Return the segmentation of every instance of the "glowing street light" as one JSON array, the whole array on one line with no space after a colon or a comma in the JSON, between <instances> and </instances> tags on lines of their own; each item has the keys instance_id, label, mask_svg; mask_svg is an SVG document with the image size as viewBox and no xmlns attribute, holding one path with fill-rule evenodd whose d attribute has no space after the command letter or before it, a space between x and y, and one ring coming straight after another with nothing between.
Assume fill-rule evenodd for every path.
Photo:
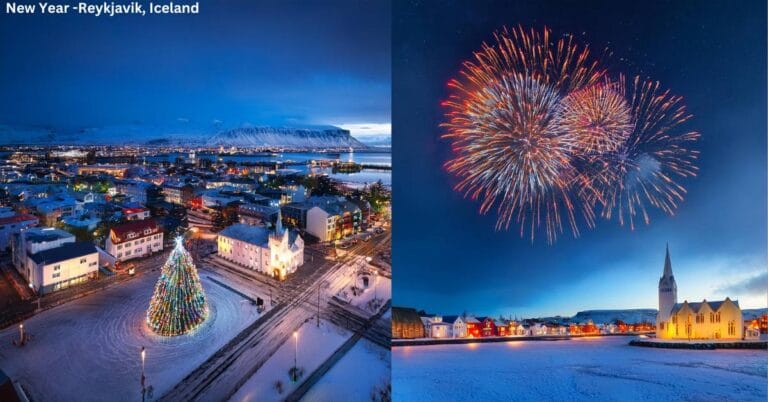
<instances>
[{"instance_id":1,"label":"glowing street light","mask_svg":"<svg viewBox=\"0 0 768 402\"><path fill-rule=\"evenodd\" d=\"M23 323L21 323L19 324L20 338L20 344L23 344L24 342L24 327Z\"/></svg>"},{"instance_id":2,"label":"glowing street light","mask_svg":"<svg viewBox=\"0 0 768 402\"><path fill-rule=\"evenodd\" d=\"M293 376L293 382L297 381L298 368L297 367L297 361L298 341L298 331L294 331L293 335L295 343L294 365Z\"/></svg>"},{"instance_id":3,"label":"glowing street light","mask_svg":"<svg viewBox=\"0 0 768 402\"><path fill-rule=\"evenodd\" d=\"M146 392L145 381L145 358L146 352L144 347L142 346L140 354L141 358L142 365L141 372L141 377L142 397L142 401L146 400L145 399Z\"/></svg>"}]
</instances>

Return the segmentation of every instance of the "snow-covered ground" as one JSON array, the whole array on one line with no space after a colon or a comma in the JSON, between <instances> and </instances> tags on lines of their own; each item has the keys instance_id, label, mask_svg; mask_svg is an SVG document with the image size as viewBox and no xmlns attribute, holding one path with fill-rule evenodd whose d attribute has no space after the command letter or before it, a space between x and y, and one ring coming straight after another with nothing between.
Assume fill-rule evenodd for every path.
<instances>
[{"instance_id":1,"label":"snow-covered ground","mask_svg":"<svg viewBox=\"0 0 768 402\"><path fill-rule=\"evenodd\" d=\"M294 365L295 348L294 339L290 337L273 355L235 394L229 401L278 401L282 400L299 385L291 381L289 371ZM335 326L325 320L321 320L319 329L315 320L309 319L298 330L297 366L303 370L303 377L299 379L299 383L305 379L352 335L349 331ZM276 384L279 380L282 384L282 393L278 392Z\"/></svg>"},{"instance_id":2,"label":"snow-covered ground","mask_svg":"<svg viewBox=\"0 0 768 402\"><path fill-rule=\"evenodd\" d=\"M385 387L390 381L390 373L391 361L389 351L363 338L340 360L332 368L326 375L305 394L303 400L310 401L337 401L342 402L365 401L370 400L372 390Z\"/></svg>"},{"instance_id":3,"label":"snow-covered ground","mask_svg":"<svg viewBox=\"0 0 768 402\"><path fill-rule=\"evenodd\" d=\"M452 400L647 400L766 401L767 373L768 352L757 350L716 350L712 351L659 349L628 346L629 337L602 337L549 342L533 341L515 341L504 343L395 347L392 351L392 372L393 400L445 401Z\"/></svg>"},{"instance_id":4,"label":"snow-covered ground","mask_svg":"<svg viewBox=\"0 0 768 402\"><path fill-rule=\"evenodd\" d=\"M352 293L351 287L356 284L357 287L362 288L363 284L363 278L359 276L355 282L351 282L336 296L361 309L370 313L375 313L379 309L374 307L371 303L375 298L380 301L379 306L391 298L391 279L380 275L377 279L370 275L370 284L368 288L363 288L364 291L355 296Z\"/></svg>"},{"instance_id":5,"label":"snow-covered ground","mask_svg":"<svg viewBox=\"0 0 768 402\"><path fill-rule=\"evenodd\" d=\"M34 400L43 401L68 400L74 401L141 400L140 372L141 368L140 350L143 345L146 349L146 383L154 388L154 399L162 395L234 336L258 317L255 306L236 294L214 283L201 274L202 284L210 307L210 316L195 332L175 337L161 337L151 332L145 322L146 310L160 271L158 270L122 284L41 313L23 324L33 340L21 349L11 344L18 336L18 327L11 327L0 332L0 368L12 378L20 382Z\"/></svg>"}]
</instances>

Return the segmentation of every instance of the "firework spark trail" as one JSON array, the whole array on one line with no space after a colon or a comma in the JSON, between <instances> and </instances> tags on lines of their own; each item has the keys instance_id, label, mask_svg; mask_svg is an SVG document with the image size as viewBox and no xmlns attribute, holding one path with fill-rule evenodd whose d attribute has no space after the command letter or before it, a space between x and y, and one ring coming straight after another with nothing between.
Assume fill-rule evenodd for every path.
<instances>
[{"instance_id":1,"label":"firework spark trail","mask_svg":"<svg viewBox=\"0 0 768 402\"><path fill-rule=\"evenodd\" d=\"M627 83L624 76L620 76L618 83L623 97L628 100L631 110L633 130L619 149L594 156L584 174L590 177L591 186L585 188L592 194L586 196L589 203L600 204L602 217L610 220L615 213L621 225L628 223L632 230L635 226L635 216L640 215L647 225L650 221L648 210L650 205L672 216L687 191L677 180L696 176L698 169L695 165L699 152L689 148L700 136L699 132L682 130L680 126L691 118L679 96L671 95L668 90L661 90L659 82L645 81L636 76L631 83Z\"/></svg>"},{"instance_id":2,"label":"firework spark trail","mask_svg":"<svg viewBox=\"0 0 768 402\"><path fill-rule=\"evenodd\" d=\"M445 163L446 169L460 180L454 188L471 199L480 201L480 212L484 214L495 208L497 213L496 230L508 229L513 221L519 224L521 237L528 231L532 242L538 229L543 227L549 243L553 243L567 222L574 236L579 236L579 222L594 228L597 208L606 220L617 214L622 226L627 220L634 229L634 217L641 213L645 222L649 222L648 207L652 206L672 215L686 190L675 180L696 175L695 160L699 154L687 147L699 137L697 132L678 133L678 126L690 118L679 98L659 89L659 83L636 81L629 88L623 77L614 83L591 57L588 47L578 45L569 34L552 43L549 29L539 32L518 27L494 33L494 45L484 44L471 61L464 62L458 78L448 82L449 98L441 104L447 109L444 138L450 139L454 157Z\"/></svg>"},{"instance_id":3,"label":"firework spark trail","mask_svg":"<svg viewBox=\"0 0 768 402\"><path fill-rule=\"evenodd\" d=\"M590 61L588 48L578 46L570 35L562 38L553 44L550 40L550 31L545 28L543 32L527 31L519 27L495 33L495 46L483 45L481 51L475 53L475 59L464 63L460 78L447 83L453 92L443 105L448 109L445 138L451 139L455 157L446 163L446 169L461 179L455 188L472 199L481 199L480 211L485 214L496 205L498 217L496 227L508 229L513 220L519 223L521 236L530 231L531 241L538 227L543 226L549 242L554 242L566 219L575 237L579 234L576 212L581 210L588 226L593 225L594 215L590 209L577 206L569 187L577 175L570 163L570 154L576 145L576 138L557 123L557 112L562 96L575 89L599 82L604 74L596 62Z\"/></svg>"},{"instance_id":4,"label":"firework spark trail","mask_svg":"<svg viewBox=\"0 0 768 402\"><path fill-rule=\"evenodd\" d=\"M577 139L577 152L587 154L610 152L617 150L627 139L633 128L631 112L629 105L617 84L606 81L601 84L595 84L573 92L564 97L560 104L558 116L558 122L564 130L572 133Z\"/></svg>"}]
</instances>

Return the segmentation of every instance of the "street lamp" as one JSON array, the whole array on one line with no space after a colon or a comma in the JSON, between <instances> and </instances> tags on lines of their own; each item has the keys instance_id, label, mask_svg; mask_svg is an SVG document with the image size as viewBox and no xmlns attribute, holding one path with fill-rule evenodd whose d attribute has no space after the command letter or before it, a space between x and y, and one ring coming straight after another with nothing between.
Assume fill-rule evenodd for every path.
<instances>
[{"instance_id":1,"label":"street lamp","mask_svg":"<svg viewBox=\"0 0 768 402\"><path fill-rule=\"evenodd\" d=\"M298 369L297 366L297 361L298 341L298 331L294 331L293 335L295 343L294 365L293 376L293 381L296 382L297 380Z\"/></svg>"},{"instance_id":2,"label":"street lamp","mask_svg":"<svg viewBox=\"0 0 768 402\"><path fill-rule=\"evenodd\" d=\"M145 348L142 346L140 354L141 356L142 367L141 370L141 377L142 397L142 401L146 400L145 399L146 390L145 383L145 357L146 351L145 353Z\"/></svg>"},{"instance_id":3,"label":"street lamp","mask_svg":"<svg viewBox=\"0 0 768 402\"><path fill-rule=\"evenodd\" d=\"M23 344L24 342L24 327L23 323L21 323L19 324L20 338L20 344Z\"/></svg>"}]
</instances>

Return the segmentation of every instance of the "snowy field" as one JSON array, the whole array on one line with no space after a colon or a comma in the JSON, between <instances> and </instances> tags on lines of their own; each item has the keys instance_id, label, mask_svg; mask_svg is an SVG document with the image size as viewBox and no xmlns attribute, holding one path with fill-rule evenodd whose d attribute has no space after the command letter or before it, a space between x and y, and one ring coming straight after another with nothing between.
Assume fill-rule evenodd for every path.
<instances>
[{"instance_id":1,"label":"snowy field","mask_svg":"<svg viewBox=\"0 0 768 402\"><path fill-rule=\"evenodd\" d=\"M201 274L202 283L210 308L210 318L191 334L165 338L152 333L145 324L146 310L160 271L158 270L102 292L88 296L44 312L25 322L24 327L34 339L22 349L12 345L12 340L18 338L18 327L11 327L0 332L0 368L23 385L33 399L39 401L70 401L141 400L140 372L141 368L140 349L146 346L146 383L154 388L154 400L168 390L244 328L258 317L255 307L238 295L214 283Z\"/></svg>"},{"instance_id":2,"label":"snowy field","mask_svg":"<svg viewBox=\"0 0 768 402\"><path fill-rule=\"evenodd\" d=\"M525 400L625 400L766 401L768 352L757 350L674 350L627 346L631 337L578 338L567 341L516 341L504 343L395 347L392 351L392 369L393 401Z\"/></svg>"},{"instance_id":3,"label":"snowy field","mask_svg":"<svg viewBox=\"0 0 768 402\"><path fill-rule=\"evenodd\" d=\"M302 400L309 401L333 401L344 402L367 401L371 400L371 392L374 388L378 389L384 387L389 383L391 362L389 351L363 338L340 360L332 368L323 378L308 391Z\"/></svg>"},{"instance_id":4,"label":"snowy field","mask_svg":"<svg viewBox=\"0 0 768 402\"><path fill-rule=\"evenodd\" d=\"M351 282L336 296L341 299L371 314L379 311L371 303L375 298L380 301L378 304L379 306L391 298L391 279L380 275L376 280L372 275L370 278L370 286L363 289L363 292L354 297L350 288L354 285L361 287L363 286L362 279L358 278L355 282Z\"/></svg>"},{"instance_id":5,"label":"snowy field","mask_svg":"<svg viewBox=\"0 0 768 402\"><path fill-rule=\"evenodd\" d=\"M293 338L291 336L273 355L237 392L230 400L242 402L251 401L265 402L282 400L299 385L291 381L289 370L294 366L294 357L296 352ZM306 378L341 346L352 335L349 331L335 326L324 320L320 320L321 327L317 327L315 320L310 319L302 325L298 331L297 366L304 371L301 381ZM279 393L275 385L277 381L281 382L284 389Z\"/></svg>"}]
</instances>

